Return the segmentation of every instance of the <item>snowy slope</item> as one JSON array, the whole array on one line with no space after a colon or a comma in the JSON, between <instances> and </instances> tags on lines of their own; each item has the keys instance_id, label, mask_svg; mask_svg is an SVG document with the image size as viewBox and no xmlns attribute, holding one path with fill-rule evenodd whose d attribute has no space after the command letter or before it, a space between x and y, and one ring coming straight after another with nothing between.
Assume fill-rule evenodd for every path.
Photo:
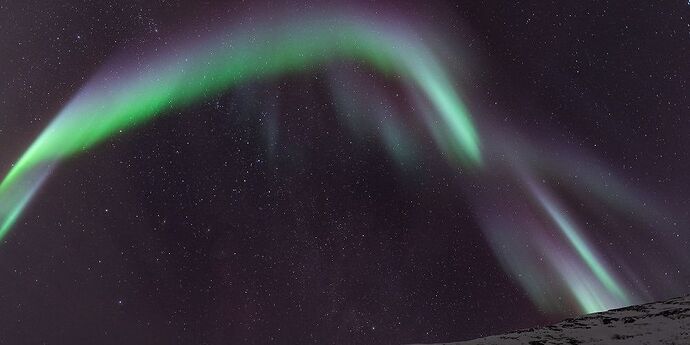
<instances>
[{"instance_id":1,"label":"snowy slope","mask_svg":"<svg viewBox=\"0 0 690 345\"><path fill-rule=\"evenodd\" d=\"M690 295L665 301L634 306L586 315L578 318L565 320L559 323L541 328L529 329L467 341L454 343L448 343L448 345L487 345L494 344L501 345L524 344L536 345L559 344L580 344L584 345L593 344L690 344Z\"/></svg>"}]
</instances>

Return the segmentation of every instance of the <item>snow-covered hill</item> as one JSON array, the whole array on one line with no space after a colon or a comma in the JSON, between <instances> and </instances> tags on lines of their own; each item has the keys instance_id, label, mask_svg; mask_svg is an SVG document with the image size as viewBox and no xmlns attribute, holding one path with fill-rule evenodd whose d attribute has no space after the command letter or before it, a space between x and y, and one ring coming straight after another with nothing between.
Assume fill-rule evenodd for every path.
<instances>
[{"instance_id":1,"label":"snow-covered hill","mask_svg":"<svg viewBox=\"0 0 690 345\"><path fill-rule=\"evenodd\" d=\"M562 344L582 345L597 344L690 344L690 296L685 296L664 301L634 306L586 315L575 319L568 319L556 324L540 328L529 329L467 341L447 344L448 345L505 345L520 344L539 345Z\"/></svg>"}]
</instances>

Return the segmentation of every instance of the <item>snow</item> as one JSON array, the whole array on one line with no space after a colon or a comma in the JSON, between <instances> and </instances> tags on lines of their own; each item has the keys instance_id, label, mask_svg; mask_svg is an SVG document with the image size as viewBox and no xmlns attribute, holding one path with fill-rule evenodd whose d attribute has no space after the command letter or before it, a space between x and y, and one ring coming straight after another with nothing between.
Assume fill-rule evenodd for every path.
<instances>
[{"instance_id":1,"label":"snow","mask_svg":"<svg viewBox=\"0 0 690 345\"><path fill-rule=\"evenodd\" d=\"M542 345L561 344L580 345L599 344L690 344L690 295L668 300L590 314L577 318L566 320L556 324L540 328L529 329L467 341L452 343L444 343L448 345L511 345L515 344Z\"/></svg>"}]
</instances>

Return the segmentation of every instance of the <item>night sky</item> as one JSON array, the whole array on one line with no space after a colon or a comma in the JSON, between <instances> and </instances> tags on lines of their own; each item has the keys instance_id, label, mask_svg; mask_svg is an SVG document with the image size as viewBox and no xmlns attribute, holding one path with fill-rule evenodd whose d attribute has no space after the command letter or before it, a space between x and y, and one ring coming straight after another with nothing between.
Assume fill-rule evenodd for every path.
<instances>
[{"instance_id":1,"label":"night sky","mask_svg":"<svg viewBox=\"0 0 690 345\"><path fill-rule=\"evenodd\" d=\"M545 324L571 316L690 293L689 242L690 101L687 86L690 75L690 6L683 2L482 2L477 1L343 4L287 2L277 5L227 1L0 1L0 178L0 220L7 229L0 237L0 344L385 344L456 341ZM141 122L111 125L104 118L111 115ZM231 70L227 79L206 72ZM158 89L165 105L157 108ZM217 76L219 85L204 83Z\"/></svg>"}]
</instances>

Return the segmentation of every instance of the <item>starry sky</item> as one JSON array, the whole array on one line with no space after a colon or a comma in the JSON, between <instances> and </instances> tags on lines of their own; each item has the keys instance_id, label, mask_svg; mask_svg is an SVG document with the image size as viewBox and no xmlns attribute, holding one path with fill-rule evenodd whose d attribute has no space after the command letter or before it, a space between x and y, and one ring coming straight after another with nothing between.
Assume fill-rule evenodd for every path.
<instances>
[{"instance_id":1,"label":"starry sky","mask_svg":"<svg viewBox=\"0 0 690 345\"><path fill-rule=\"evenodd\" d=\"M688 222L690 101L687 96L690 7L685 3L563 2L363 2L355 3L287 1L278 3L219 1L0 1L0 281L0 343L89 344L204 344L325 343L384 344L455 341L545 324L567 317L690 293Z\"/></svg>"}]
</instances>

